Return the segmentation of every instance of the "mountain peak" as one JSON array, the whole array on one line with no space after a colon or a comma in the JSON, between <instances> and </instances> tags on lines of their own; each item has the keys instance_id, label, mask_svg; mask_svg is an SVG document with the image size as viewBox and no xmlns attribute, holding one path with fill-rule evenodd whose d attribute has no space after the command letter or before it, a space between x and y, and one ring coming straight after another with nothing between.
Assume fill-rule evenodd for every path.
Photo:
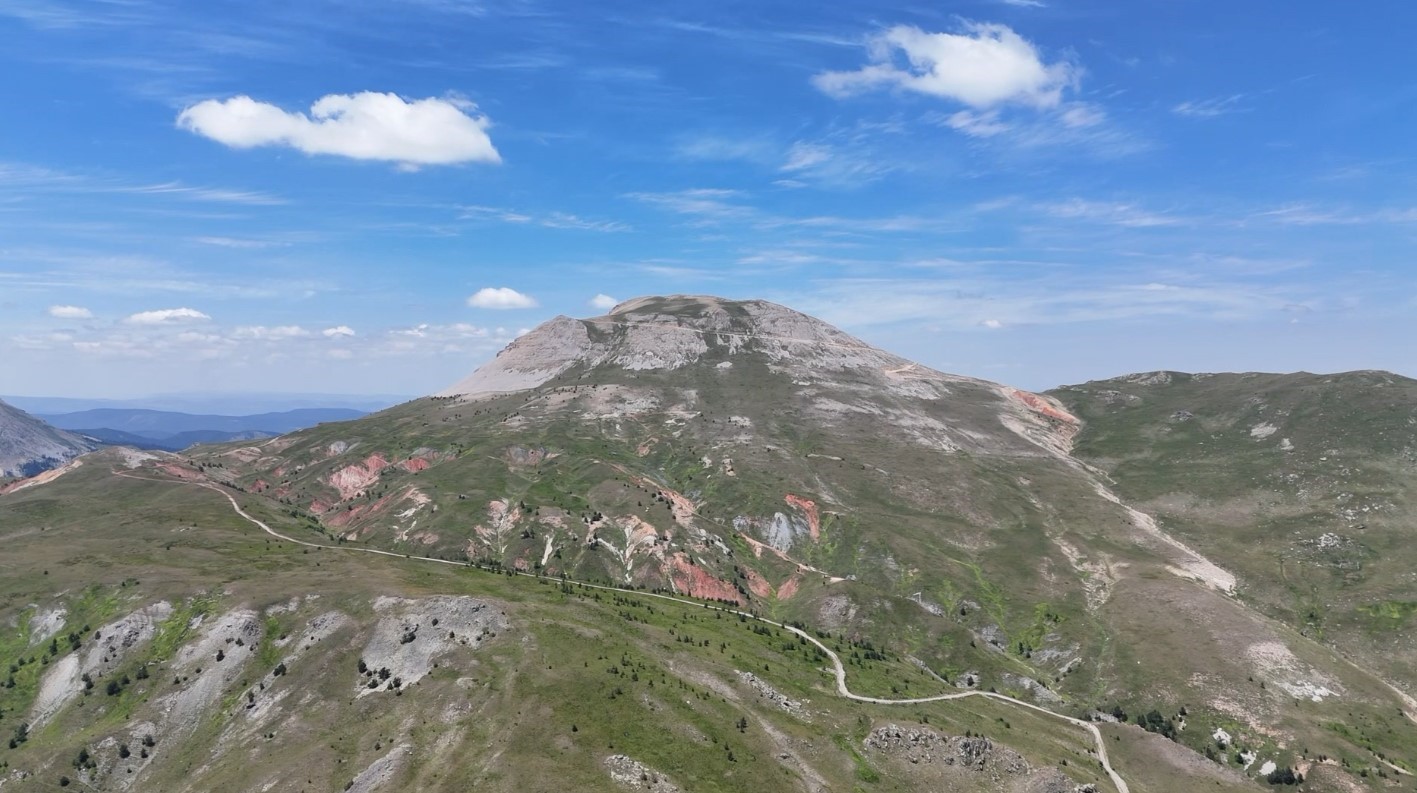
<instances>
[{"instance_id":1,"label":"mountain peak","mask_svg":"<svg viewBox=\"0 0 1417 793\"><path fill-rule=\"evenodd\" d=\"M895 355L882 351L820 320L781 305L761 300L735 300L703 295L645 296L622 302L605 315L586 319L556 316L511 343L490 362L437 396L474 397L527 390L541 385L577 366L612 366L627 370L673 370L710 358L715 366L733 365L734 359L747 355L759 356L772 364L830 370L869 368L880 370L908 368L929 371Z\"/></svg>"},{"instance_id":2,"label":"mountain peak","mask_svg":"<svg viewBox=\"0 0 1417 793\"><path fill-rule=\"evenodd\" d=\"M726 306L750 302L761 303L766 301L735 301L711 295L695 295L675 294L658 296L642 296L621 302L609 311L606 316L617 316L642 313L691 314L696 312L709 313L715 310L723 310Z\"/></svg>"}]
</instances>

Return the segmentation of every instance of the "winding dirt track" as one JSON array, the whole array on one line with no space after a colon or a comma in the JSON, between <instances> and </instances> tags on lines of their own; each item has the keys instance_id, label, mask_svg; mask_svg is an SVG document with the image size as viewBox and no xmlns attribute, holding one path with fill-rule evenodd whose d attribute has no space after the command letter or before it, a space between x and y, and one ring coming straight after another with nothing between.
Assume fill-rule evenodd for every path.
<instances>
[{"instance_id":1,"label":"winding dirt track","mask_svg":"<svg viewBox=\"0 0 1417 793\"><path fill-rule=\"evenodd\" d=\"M788 631L813 644L828 657L832 665L838 695L850 700L885 705L920 704L962 699L975 696L991 698L1063 721L1088 731L1094 739L1098 759L1119 793L1131 793L1127 783L1111 765L1103 736L1095 724L1068 716L1031 703L993 692L968 691L917 698L891 699L864 696L851 692L847 684L845 667L837 654L814 636L796 627L766 619L751 613L718 606L727 613L744 616ZM274 537L299 546L371 554L467 568L468 563L435 558L410 555L376 549L322 544L299 540L280 533L243 510L233 495L223 488L212 483L183 480L154 479L114 470L114 476L141 481L193 485L211 490L226 498L237 515ZM515 575L542 580L572 584L592 589L619 592L640 597L655 598L701 608L705 603L662 594L514 571Z\"/></svg>"}]
</instances>

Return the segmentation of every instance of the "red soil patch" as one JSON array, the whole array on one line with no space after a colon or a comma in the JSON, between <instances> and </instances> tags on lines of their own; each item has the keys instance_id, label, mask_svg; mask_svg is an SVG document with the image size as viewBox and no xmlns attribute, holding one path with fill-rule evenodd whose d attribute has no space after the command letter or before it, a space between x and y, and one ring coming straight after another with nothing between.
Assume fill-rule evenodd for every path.
<instances>
[{"instance_id":1,"label":"red soil patch","mask_svg":"<svg viewBox=\"0 0 1417 793\"><path fill-rule=\"evenodd\" d=\"M820 518L818 508L814 501L788 493L785 497L786 503L802 511L808 520L810 537L815 541L820 540Z\"/></svg>"},{"instance_id":2,"label":"red soil patch","mask_svg":"<svg viewBox=\"0 0 1417 793\"><path fill-rule=\"evenodd\" d=\"M408 472L414 473L426 470L431 467L431 463L427 460L423 458L413 457L399 463L399 467Z\"/></svg>"},{"instance_id":3,"label":"red soil patch","mask_svg":"<svg viewBox=\"0 0 1417 793\"><path fill-rule=\"evenodd\" d=\"M158 466L161 470L170 475L186 481L200 481L206 478L199 472L182 466L176 463L163 463Z\"/></svg>"},{"instance_id":4,"label":"red soil patch","mask_svg":"<svg viewBox=\"0 0 1417 793\"><path fill-rule=\"evenodd\" d=\"M1009 395L1034 411L1048 417L1066 423L1076 425L1079 420L1070 414L1051 405L1047 400L1033 393L1017 390L1011 390Z\"/></svg>"},{"instance_id":5,"label":"red soil patch","mask_svg":"<svg viewBox=\"0 0 1417 793\"><path fill-rule=\"evenodd\" d=\"M348 510L336 511L328 518L324 520L324 524L337 528L342 528L348 526L355 521L371 515L384 509L393 500L395 496L386 496L367 505L361 505Z\"/></svg>"},{"instance_id":6,"label":"red soil patch","mask_svg":"<svg viewBox=\"0 0 1417 793\"><path fill-rule=\"evenodd\" d=\"M341 499L346 500L350 499L376 482L381 472L391 464L382 454L375 453L366 458L362 463L348 466L332 473L326 482L340 492Z\"/></svg>"},{"instance_id":7,"label":"red soil patch","mask_svg":"<svg viewBox=\"0 0 1417 793\"><path fill-rule=\"evenodd\" d=\"M800 575L795 574L778 588L777 593L777 597L781 600L786 600L792 598L798 591L801 581Z\"/></svg>"},{"instance_id":8,"label":"red soil patch","mask_svg":"<svg viewBox=\"0 0 1417 793\"><path fill-rule=\"evenodd\" d=\"M767 598L774 595L774 589L771 584L756 571L750 569L745 571L749 591L754 595L761 598Z\"/></svg>"},{"instance_id":9,"label":"red soil patch","mask_svg":"<svg viewBox=\"0 0 1417 793\"><path fill-rule=\"evenodd\" d=\"M252 486L252 491L258 493L264 493L270 486L267 482L261 479L257 479Z\"/></svg>"},{"instance_id":10,"label":"red soil patch","mask_svg":"<svg viewBox=\"0 0 1417 793\"><path fill-rule=\"evenodd\" d=\"M312 514L321 515L331 510L333 506L320 499L315 499L309 506L309 510Z\"/></svg>"},{"instance_id":11,"label":"red soil patch","mask_svg":"<svg viewBox=\"0 0 1417 793\"><path fill-rule=\"evenodd\" d=\"M741 596L737 589L729 582L716 578L701 568L691 563L687 555L681 552L673 555L670 560L669 576L676 589L693 597L704 599L728 601L737 604L742 604Z\"/></svg>"}]
</instances>

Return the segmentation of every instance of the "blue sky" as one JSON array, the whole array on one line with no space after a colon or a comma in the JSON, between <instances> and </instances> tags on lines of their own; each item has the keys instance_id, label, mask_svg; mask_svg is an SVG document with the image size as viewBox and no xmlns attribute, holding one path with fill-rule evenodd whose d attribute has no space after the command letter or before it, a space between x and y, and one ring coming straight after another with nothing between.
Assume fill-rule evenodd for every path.
<instances>
[{"instance_id":1,"label":"blue sky","mask_svg":"<svg viewBox=\"0 0 1417 793\"><path fill-rule=\"evenodd\" d=\"M1417 124L1417 5L1379 0L1349 14L1328 3L979 0L959 3L807 2L554 3L537 0L376 0L186 3L164 0L5 0L0 14L0 270L0 393L122 397L177 390L425 394L458 379L520 332L558 313L592 316L613 300L654 293L706 293L777 300L938 368L1036 388L1160 367L1198 371L1385 368L1417 376L1417 170L1412 143Z\"/></svg>"}]
</instances>

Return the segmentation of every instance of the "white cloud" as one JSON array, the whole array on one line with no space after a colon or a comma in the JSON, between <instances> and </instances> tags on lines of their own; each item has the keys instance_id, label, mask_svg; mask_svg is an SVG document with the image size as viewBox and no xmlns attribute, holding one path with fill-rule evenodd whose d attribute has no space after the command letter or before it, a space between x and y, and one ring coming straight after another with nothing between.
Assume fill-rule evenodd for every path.
<instances>
[{"instance_id":1,"label":"white cloud","mask_svg":"<svg viewBox=\"0 0 1417 793\"><path fill-rule=\"evenodd\" d=\"M146 311L133 314L124 320L127 324L144 325L156 325L169 324L192 321L203 321L212 319L207 314L190 308L184 308L167 309Z\"/></svg>"},{"instance_id":2,"label":"white cloud","mask_svg":"<svg viewBox=\"0 0 1417 793\"><path fill-rule=\"evenodd\" d=\"M392 93L363 92L355 94L330 94L312 104L309 115L288 111L243 95L224 100L206 100L183 110L177 117L177 126L231 147L288 146L308 154L329 154L363 160L393 161L407 166L440 165L469 162L500 163L500 157L486 131L491 122L484 116L471 114L476 106L462 100L431 98L408 101Z\"/></svg>"},{"instance_id":3,"label":"white cloud","mask_svg":"<svg viewBox=\"0 0 1417 793\"><path fill-rule=\"evenodd\" d=\"M626 196L675 213L697 217L703 223L749 217L754 214L754 209L731 201L743 195L738 191L729 189L697 188L665 193L638 192L630 193Z\"/></svg>"},{"instance_id":4,"label":"white cloud","mask_svg":"<svg viewBox=\"0 0 1417 793\"><path fill-rule=\"evenodd\" d=\"M287 243L256 239L247 239L216 236L203 236L193 238L193 241L206 245L236 249L260 249L286 245Z\"/></svg>"},{"instance_id":5,"label":"white cloud","mask_svg":"<svg viewBox=\"0 0 1417 793\"><path fill-rule=\"evenodd\" d=\"M238 338L274 341L284 340L309 336L310 332L302 327L294 325L269 327L265 326L250 326L238 327L233 334Z\"/></svg>"},{"instance_id":6,"label":"white cloud","mask_svg":"<svg viewBox=\"0 0 1417 793\"><path fill-rule=\"evenodd\" d=\"M1003 323L999 320L990 318L982 321L979 323L984 327L990 329L999 329L1003 327Z\"/></svg>"},{"instance_id":7,"label":"white cloud","mask_svg":"<svg viewBox=\"0 0 1417 793\"><path fill-rule=\"evenodd\" d=\"M617 221L594 220L583 218L573 214L561 212L552 212L539 221L542 226L550 228L583 230L605 232L616 232L627 231L631 228L627 224Z\"/></svg>"},{"instance_id":8,"label":"white cloud","mask_svg":"<svg viewBox=\"0 0 1417 793\"><path fill-rule=\"evenodd\" d=\"M879 88L895 88L951 99L980 109L1010 103L1046 108L1058 105L1063 89L1076 83L1079 69L1066 61L1045 64L1035 46L1006 25L966 22L961 33L928 33L912 26L896 26L869 40L870 64L854 71L820 73L813 78L814 85L831 96L844 97ZM904 55L905 64L897 64L896 54Z\"/></svg>"},{"instance_id":9,"label":"white cloud","mask_svg":"<svg viewBox=\"0 0 1417 793\"><path fill-rule=\"evenodd\" d=\"M998 0L1004 4L1017 7L1022 7L1037 8L1046 7L1046 4L1040 0Z\"/></svg>"},{"instance_id":10,"label":"white cloud","mask_svg":"<svg viewBox=\"0 0 1417 793\"><path fill-rule=\"evenodd\" d=\"M157 184L134 186L121 186L110 189L114 192L148 195L173 195L191 198L200 201L231 203L264 206L280 205L287 203L284 199L261 192L187 186L175 181Z\"/></svg>"},{"instance_id":11,"label":"white cloud","mask_svg":"<svg viewBox=\"0 0 1417 793\"><path fill-rule=\"evenodd\" d=\"M989 111L978 113L972 111L964 110L955 113L945 118L944 123L954 129L972 137L988 138L1007 132L1011 129L1010 125L1000 121L998 111Z\"/></svg>"},{"instance_id":12,"label":"white cloud","mask_svg":"<svg viewBox=\"0 0 1417 793\"><path fill-rule=\"evenodd\" d=\"M1103 123L1106 119L1105 113L1098 107L1083 103L1075 103L1062 110L1058 117L1064 126L1075 129L1093 127Z\"/></svg>"},{"instance_id":13,"label":"white cloud","mask_svg":"<svg viewBox=\"0 0 1417 793\"><path fill-rule=\"evenodd\" d=\"M510 288L504 287L497 288L487 287L480 290L468 298L467 303L470 307L489 309L524 309L538 307L538 303L534 298Z\"/></svg>"},{"instance_id":14,"label":"white cloud","mask_svg":"<svg viewBox=\"0 0 1417 793\"><path fill-rule=\"evenodd\" d=\"M69 305L55 305L48 308L48 314L52 317L64 319L92 319L94 314L87 308Z\"/></svg>"},{"instance_id":15,"label":"white cloud","mask_svg":"<svg viewBox=\"0 0 1417 793\"><path fill-rule=\"evenodd\" d=\"M1173 106L1172 112L1178 115L1195 118L1212 118L1236 112L1242 112L1243 108L1239 107L1239 102L1244 98L1244 94L1236 94L1231 96L1198 100L1185 101Z\"/></svg>"},{"instance_id":16,"label":"white cloud","mask_svg":"<svg viewBox=\"0 0 1417 793\"><path fill-rule=\"evenodd\" d=\"M596 309L608 311L618 304L619 301L612 297L603 293L599 293L588 301L588 305Z\"/></svg>"},{"instance_id":17,"label":"white cloud","mask_svg":"<svg viewBox=\"0 0 1417 793\"><path fill-rule=\"evenodd\" d=\"M1132 228L1143 228L1178 225L1185 221L1176 216L1148 211L1127 203L1099 202L1075 198L1067 201L1040 206L1045 213L1057 218L1090 221Z\"/></svg>"},{"instance_id":18,"label":"white cloud","mask_svg":"<svg viewBox=\"0 0 1417 793\"><path fill-rule=\"evenodd\" d=\"M811 168L826 162L832 157L832 149L824 145L800 141L793 144L787 154L787 160L780 168L784 171L798 171Z\"/></svg>"},{"instance_id":19,"label":"white cloud","mask_svg":"<svg viewBox=\"0 0 1417 793\"><path fill-rule=\"evenodd\" d=\"M554 211L539 217L519 211L493 206L466 205L459 207L458 219L477 222L490 221L497 221L515 224L535 223L547 228L580 230L604 232L619 232L628 231L632 228L628 224L618 221L600 220L585 218L568 212Z\"/></svg>"},{"instance_id":20,"label":"white cloud","mask_svg":"<svg viewBox=\"0 0 1417 793\"><path fill-rule=\"evenodd\" d=\"M342 325L324 329L321 334L328 338L351 337L356 335L355 331L348 326Z\"/></svg>"}]
</instances>

